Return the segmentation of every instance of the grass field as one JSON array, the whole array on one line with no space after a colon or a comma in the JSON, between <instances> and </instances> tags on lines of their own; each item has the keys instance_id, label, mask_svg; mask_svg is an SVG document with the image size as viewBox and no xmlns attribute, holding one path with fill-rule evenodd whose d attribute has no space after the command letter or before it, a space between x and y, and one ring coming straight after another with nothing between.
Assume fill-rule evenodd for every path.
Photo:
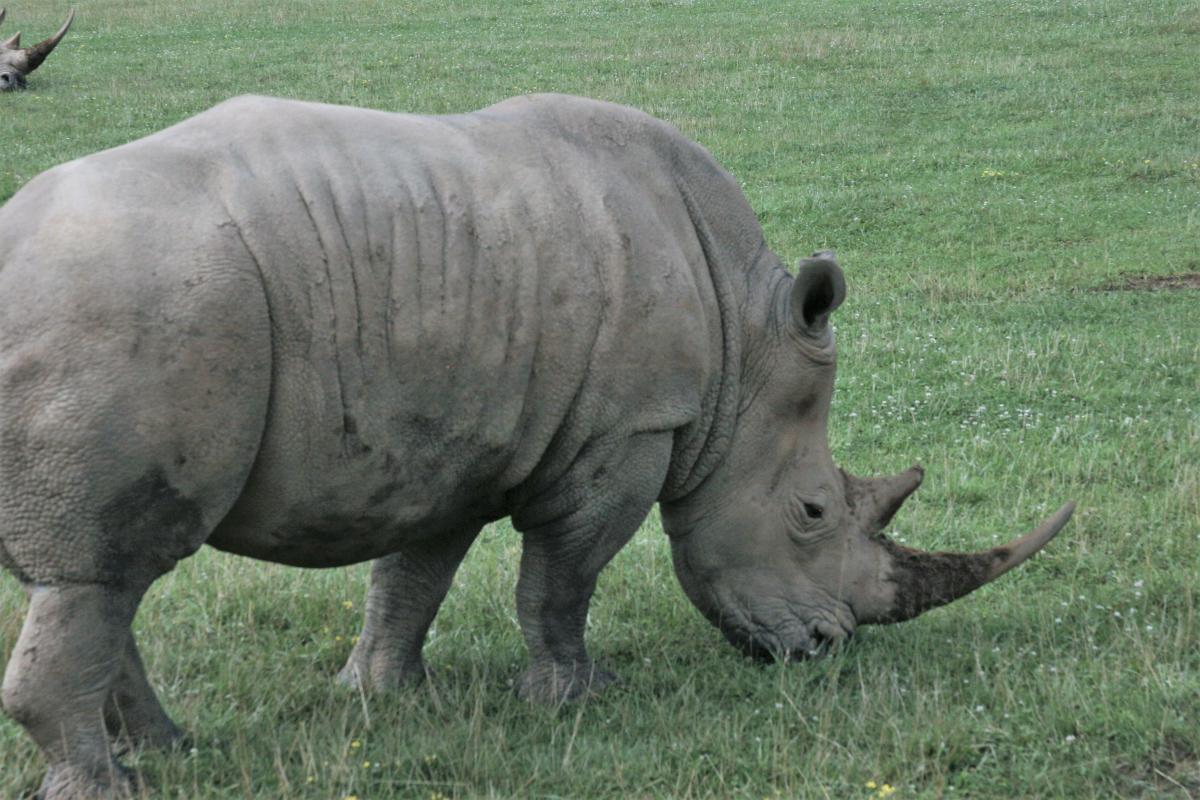
<instances>
[{"instance_id":1,"label":"grass field","mask_svg":"<svg viewBox=\"0 0 1200 800\"><path fill-rule=\"evenodd\" d=\"M473 109L517 93L557 90L633 104L671 121L708 148L742 181L776 251L790 262L822 246L837 249L851 292L836 321L842 357L830 431L835 455L848 470L875 474L924 463L927 482L897 518L893 535L924 549L978 549L1025 530L1067 498L1080 503L1072 525L1028 566L962 601L897 627L865 629L850 647L819 662L761 667L741 659L689 605L673 578L666 539L653 518L602 576L588 628L593 655L625 678L621 688L562 710L526 706L511 695L524 656L512 601L520 539L503 523L484 535L461 570L426 651L435 681L398 697L364 699L331 683L357 632L368 567L303 572L204 551L155 585L135 624L151 675L169 712L194 735L193 749L132 759L159 798L739 797L772 798L982 797L1200 797L1200 253L1200 6L1190 0L962 2L715 2L421 1L79 0L76 26L21 95L0 96L0 202L50 165L148 134L235 94L253 92L432 114ZM0 797L33 791L45 766L18 726L0 718ZM21 28L28 42L51 34L67 12L67 0L11 0L2 38ZM0 655L11 651L25 608L16 580L0 577Z\"/></svg>"}]
</instances>

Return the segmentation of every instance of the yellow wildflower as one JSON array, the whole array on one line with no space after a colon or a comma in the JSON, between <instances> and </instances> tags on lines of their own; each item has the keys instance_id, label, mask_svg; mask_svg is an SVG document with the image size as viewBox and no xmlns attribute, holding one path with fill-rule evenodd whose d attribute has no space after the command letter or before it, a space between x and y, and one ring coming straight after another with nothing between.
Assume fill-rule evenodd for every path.
<instances>
[{"instance_id":1,"label":"yellow wildflower","mask_svg":"<svg viewBox=\"0 0 1200 800\"><path fill-rule=\"evenodd\" d=\"M348 610L353 609L354 605L353 601L349 600L345 600L342 604L344 608Z\"/></svg>"},{"instance_id":2,"label":"yellow wildflower","mask_svg":"<svg viewBox=\"0 0 1200 800\"><path fill-rule=\"evenodd\" d=\"M358 749L361 747L361 743L358 739L352 741L350 744L351 749Z\"/></svg>"},{"instance_id":3,"label":"yellow wildflower","mask_svg":"<svg viewBox=\"0 0 1200 800\"><path fill-rule=\"evenodd\" d=\"M873 790L877 788L876 782L872 780L866 782L865 787L870 790Z\"/></svg>"}]
</instances>

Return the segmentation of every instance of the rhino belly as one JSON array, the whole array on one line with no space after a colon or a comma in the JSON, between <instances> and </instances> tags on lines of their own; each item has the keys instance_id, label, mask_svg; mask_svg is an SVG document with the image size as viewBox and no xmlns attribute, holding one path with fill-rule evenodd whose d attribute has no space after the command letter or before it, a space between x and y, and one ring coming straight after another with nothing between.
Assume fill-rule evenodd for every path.
<instances>
[{"instance_id":1,"label":"rhino belly","mask_svg":"<svg viewBox=\"0 0 1200 800\"><path fill-rule=\"evenodd\" d=\"M344 497L328 494L309 503L292 504L285 507L250 504L240 507L215 530L207 543L219 549L267 561L305 567L326 567L347 565L373 559L394 552L410 541L436 537L460 528L465 523L460 514L438 512L431 504L385 503L364 507L355 501L354 492ZM385 483L374 486L378 496L392 491Z\"/></svg>"},{"instance_id":2,"label":"rhino belly","mask_svg":"<svg viewBox=\"0 0 1200 800\"><path fill-rule=\"evenodd\" d=\"M247 490L206 542L219 549L268 561L306 567L340 566L376 558L394 552L408 542L437 537L498 518L497 501L465 487L447 485L447 476L426 463L424 471L396 468L403 459L412 464L425 460L397 449L377 458L371 453L333 463L310 451L305 463L261 465L248 481Z\"/></svg>"},{"instance_id":3,"label":"rhino belly","mask_svg":"<svg viewBox=\"0 0 1200 800\"><path fill-rule=\"evenodd\" d=\"M207 541L217 548L265 560L301 566L337 566L371 559L393 552L407 542L479 525L502 516L505 483L501 478L516 448L510 419L499 425L494 415L512 403L494 401L489 413L478 408L473 399L451 380L427 380L417 385L403 378L407 370L374 369L363 372L371 377L347 388L344 369L340 380L330 361L296 359L276 372L268 421L254 466L238 501Z\"/></svg>"}]
</instances>

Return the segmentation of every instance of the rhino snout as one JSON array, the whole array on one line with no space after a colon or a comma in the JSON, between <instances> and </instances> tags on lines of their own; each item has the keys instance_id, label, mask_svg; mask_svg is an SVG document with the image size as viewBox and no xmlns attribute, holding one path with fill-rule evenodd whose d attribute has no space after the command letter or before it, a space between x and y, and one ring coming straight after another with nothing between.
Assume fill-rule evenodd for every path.
<instances>
[{"instance_id":1,"label":"rhino snout","mask_svg":"<svg viewBox=\"0 0 1200 800\"><path fill-rule=\"evenodd\" d=\"M25 88L26 83L23 75L15 70L8 69L0 70L0 92L17 90Z\"/></svg>"}]
</instances>

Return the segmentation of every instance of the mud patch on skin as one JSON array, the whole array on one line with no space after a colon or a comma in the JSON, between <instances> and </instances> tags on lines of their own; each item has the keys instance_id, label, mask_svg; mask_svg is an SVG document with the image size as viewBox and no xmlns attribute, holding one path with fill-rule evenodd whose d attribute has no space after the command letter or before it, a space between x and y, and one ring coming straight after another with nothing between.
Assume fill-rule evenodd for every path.
<instances>
[{"instance_id":1,"label":"mud patch on skin","mask_svg":"<svg viewBox=\"0 0 1200 800\"><path fill-rule=\"evenodd\" d=\"M1172 275L1133 275L1124 277L1118 281L1102 287L1101 291L1148 291L1171 290L1200 290L1200 270Z\"/></svg>"},{"instance_id":2,"label":"mud patch on skin","mask_svg":"<svg viewBox=\"0 0 1200 800\"><path fill-rule=\"evenodd\" d=\"M893 610L883 622L897 622L912 618L927 610L952 602L986 583L994 567L1008 557L1009 551L1003 547L984 553L967 554L955 553L926 553L899 545L881 535L877 540L892 558L892 570L887 580L896 586Z\"/></svg>"},{"instance_id":3,"label":"mud patch on skin","mask_svg":"<svg viewBox=\"0 0 1200 800\"><path fill-rule=\"evenodd\" d=\"M169 482L163 469L156 465L100 509L99 520L108 547L101 564L103 571L119 578L146 569L165 571L173 567L175 562L189 555L198 549L204 537L203 519L199 504L183 495Z\"/></svg>"}]
</instances>

